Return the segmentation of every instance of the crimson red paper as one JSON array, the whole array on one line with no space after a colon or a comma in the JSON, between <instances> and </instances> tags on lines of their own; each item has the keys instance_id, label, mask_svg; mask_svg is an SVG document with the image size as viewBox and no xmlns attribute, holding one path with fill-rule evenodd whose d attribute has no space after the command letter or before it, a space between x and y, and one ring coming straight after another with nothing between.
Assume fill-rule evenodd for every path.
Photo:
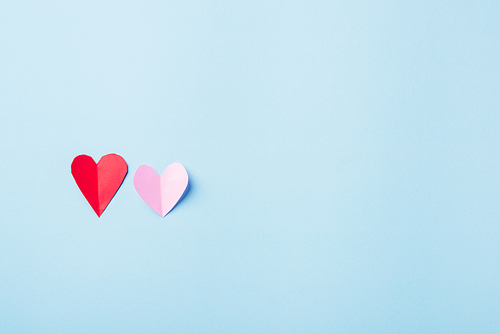
<instances>
[{"instance_id":1,"label":"crimson red paper","mask_svg":"<svg viewBox=\"0 0 500 334\"><path fill-rule=\"evenodd\" d=\"M128 167L124 159L120 156L116 154L109 154L102 157L96 165L92 157L85 155L80 155L75 158L71 165L71 172L78 186L89 203L99 218L121 185L128 171Z\"/></svg>"}]
</instances>

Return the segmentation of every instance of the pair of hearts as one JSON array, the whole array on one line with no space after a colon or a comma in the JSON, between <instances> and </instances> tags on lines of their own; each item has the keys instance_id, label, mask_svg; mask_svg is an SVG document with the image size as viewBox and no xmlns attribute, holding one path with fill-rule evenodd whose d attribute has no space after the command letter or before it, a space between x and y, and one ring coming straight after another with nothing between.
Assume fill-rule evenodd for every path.
<instances>
[{"instance_id":1,"label":"pair of hearts","mask_svg":"<svg viewBox=\"0 0 500 334\"><path fill-rule=\"evenodd\" d=\"M75 158L71 165L71 172L79 188L97 215L100 217L120 187L128 171L128 167L124 159L120 156L116 154L109 154L102 157L96 165L92 157L85 155L80 155ZM179 163L173 163L167 167L160 177L150 166L145 165L141 165L136 171L133 179L135 188L141 197L156 213L163 217L174 208L174 207L183 196L188 186L188 175L184 167Z\"/></svg>"}]
</instances>

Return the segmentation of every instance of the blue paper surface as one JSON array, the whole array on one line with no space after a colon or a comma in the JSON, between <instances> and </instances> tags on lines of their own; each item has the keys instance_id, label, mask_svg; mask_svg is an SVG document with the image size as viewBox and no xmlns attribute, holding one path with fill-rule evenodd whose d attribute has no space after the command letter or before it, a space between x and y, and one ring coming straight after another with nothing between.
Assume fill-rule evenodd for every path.
<instances>
[{"instance_id":1,"label":"blue paper surface","mask_svg":"<svg viewBox=\"0 0 500 334\"><path fill-rule=\"evenodd\" d=\"M500 333L500 151L499 140L500 118L500 44L499 1L464 2L310 1L245 2L219 1L145 2L134 1L34 2L3 1L0 5L0 211L0 333ZM131 171L100 219L96 217L69 173L71 160L82 153L98 159L109 152L123 155ZM142 163L162 169L173 162L181 162L189 172L191 191L163 220L148 208L133 188L132 174Z\"/></svg>"}]
</instances>

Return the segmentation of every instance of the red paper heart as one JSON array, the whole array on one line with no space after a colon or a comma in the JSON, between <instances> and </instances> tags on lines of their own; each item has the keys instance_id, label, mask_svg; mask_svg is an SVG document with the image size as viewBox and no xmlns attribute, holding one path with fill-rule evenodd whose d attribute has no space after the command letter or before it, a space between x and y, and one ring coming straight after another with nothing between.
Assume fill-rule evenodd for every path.
<instances>
[{"instance_id":1,"label":"red paper heart","mask_svg":"<svg viewBox=\"0 0 500 334\"><path fill-rule=\"evenodd\" d=\"M128 169L126 162L122 157L116 154L109 154L102 157L96 165L92 157L85 155L80 155L75 158L71 165L71 172L78 186L89 203L99 218L119 188L123 181L127 173Z\"/></svg>"}]
</instances>

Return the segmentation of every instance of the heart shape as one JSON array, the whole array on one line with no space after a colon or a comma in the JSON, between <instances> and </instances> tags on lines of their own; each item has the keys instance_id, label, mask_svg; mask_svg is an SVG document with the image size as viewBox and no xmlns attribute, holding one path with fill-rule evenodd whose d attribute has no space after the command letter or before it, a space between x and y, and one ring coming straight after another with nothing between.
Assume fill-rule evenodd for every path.
<instances>
[{"instance_id":1,"label":"heart shape","mask_svg":"<svg viewBox=\"0 0 500 334\"><path fill-rule=\"evenodd\" d=\"M169 213L182 197L188 185L188 174L182 164L178 163L171 163L165 170L160 177L152 167L146 165L142 165L136 170L133 181L135 189L144 201L158 214L162 217Z\"/></svg>"},{"instance_id":2,"label":"heart shape","mask_svg":"<svg viewBox=\"0 0 500 334\"><path fill-rule=\"evenodd\" d=\"M71 165L71 172L79 188L99 218L121 185L128 171L127 165L124 159L120 156L116 154L109 154L102 157L96 165L92 157L85 155L80 155L75 158Z\"/></svg>"}]
</instances>

